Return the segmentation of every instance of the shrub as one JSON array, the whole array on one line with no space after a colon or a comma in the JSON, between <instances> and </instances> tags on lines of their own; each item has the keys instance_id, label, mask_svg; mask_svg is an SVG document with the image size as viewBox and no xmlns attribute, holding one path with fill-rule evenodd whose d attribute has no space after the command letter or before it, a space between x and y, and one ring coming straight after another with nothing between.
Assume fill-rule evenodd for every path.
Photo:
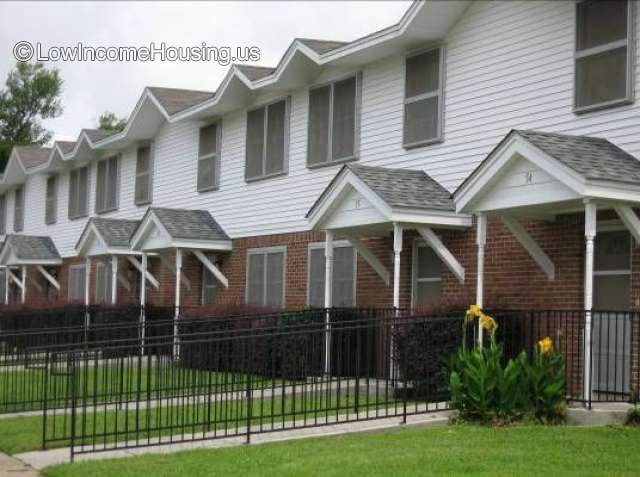
<instances>
[{"instance_id":1,"label":"shrub","mask_svg":"<svg viewBox=\"0 0 640 477\"><path fill-rule=\"evenodd\" d=\"M558 423L564 421L566 413L565 391L566 387L564 361L561 355L555 352L551 339L547 337L538 343L538 349L532 363L525 367L531 411L537 420L543 423Z\"/></svg>"},{"instance_id":2,"label":"shrub","mask_svg":"<svg viewBox=\"0 0 640 477\"><path fill-rule=\"evenodd\" d=\"M633 406L629 410L627 415L626 424L634 426L640 426L640 387L635 387L631 390L629 402Z\"/></svg>"}]
</instances>

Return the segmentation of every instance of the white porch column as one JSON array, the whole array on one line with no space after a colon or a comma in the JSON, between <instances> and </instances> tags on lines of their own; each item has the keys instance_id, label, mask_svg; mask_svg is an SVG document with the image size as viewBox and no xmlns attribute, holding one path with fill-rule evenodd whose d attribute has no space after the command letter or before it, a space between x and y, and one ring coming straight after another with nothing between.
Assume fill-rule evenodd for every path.
<instances>
[{"instance_id":1,"label":"white porch column","mask_svg":"<svg viewBox=\"0 0 640 477\"><path fill-rule=\"evenodd\" d=\"M393 287L393 306L397 315L400 307L400 281L401 259L401 255L403 243L403 228L398 224L394 222L394 243L393 247L394 255L394 264Z\"/></svg>"},{"instance_id":2,"label":"white porch column","mask_svg":"<svg viewBox=\"0 0 640 477\"><path fill-rule=\"evenodd\" d=\"M597 225L596 211L597 212L596 204L589 199L585 199L585 266L584 289L585 325L585 329L584 378L584 398L590 402L591 390L592 323L593 293L594 249Z\"/></svg>"},{"instance_id":3,"label":"white porch column","mask_svg":"<svg viewBox=\"0 0 640 477\"><path fill-rule=\"evenodd\" d=\"M117 302L117 296L118 274L118 255L112 255L111 260L111 302L114 306Z\"/></svg>"},{"instance_id":4,"label":"white porch column","mask_svg":"<svg viewBox=\"0 0 640 477\"><path fill-rule=\"evenodd\" d=\"M3 297L5 305L9 305L9 295L10 275L10 270L8 266L5 269L5 296Z\"/></svg>"},{"instance_id":5,"label":"white porch column","mask_svg":"<svg viewBox=\"0 0 640 477\"><path fill-rule=\"evenodd\" d=\"M333 305L332 296L332 283L334 260L334 249L333 245L334 235L332 231L327 230L325 233L325 291L324 301L325 311L325 374L329 375L331 371L330 355L331 347L331 309Z\"/></svg>"},{"instance_id":6,"label":"white porch column","mask_svg":"<svg viewBox=\"0 0 640 477\"><path fill-rule=\"evenodd\" d=\"M22 284L21 291L21 303L25 305L26 299L26 284L27 272L27 268L26 266L22 266L22 275L21 280Z\"/></svg>"},{"instance_id":7,"label":"white porch column","mask_svg":"<svg viewBox=\"0 0 640 477\"><path fill-rule=\"evenodd\" d=\"M85 263L85 305L88 307L90 304L90 293L91 271L91 258L86 258Z\"/></svg>"},{"instance_id":8,"label":"white porch column","mask_svg":"<svg viewBox=\"0 0 640 477\"><path fill-rule=\"evenodd\" d=\"M477 214L477 235L476 239L477 247L477 276L476 299L476 305L482 308L484 305L484 272L485 252L487 229L487 217L483 214ZM478 345L482 346L483 342L482 337L482 330L479 319L478 322Z\"/></svg>"},{"instance_id":9,"label":"white porch column","mask_svg":"<svg viewBox=\"0 0 640 477\"><path fill-rule=\"evenodd\" d=\"M176 250L176 259L175 268L176 272L175 277L176 281L175 286L175 307L173 331L173 338L174 348L173 353L175 359L179 356L178 333L178 319L180 314L181 298L181 284L182 268L183 256L182 249L178 248Z\"/></svg>"},{"instance_id":10,"label":"white porch column","mask_svg":"<svg viewBox=\"0 0 640 477\"><path fill-rule=\"evenodd\" d=\"M141 309L140 322L140 330L141 352L144 356L145 346L145 336L146 332L145 327L146 318L145 314L146 298L146 278L148 263L148 259L147 254L143 252L141 259L141 277L140 300Z\"/></svg>"}]
</instances>

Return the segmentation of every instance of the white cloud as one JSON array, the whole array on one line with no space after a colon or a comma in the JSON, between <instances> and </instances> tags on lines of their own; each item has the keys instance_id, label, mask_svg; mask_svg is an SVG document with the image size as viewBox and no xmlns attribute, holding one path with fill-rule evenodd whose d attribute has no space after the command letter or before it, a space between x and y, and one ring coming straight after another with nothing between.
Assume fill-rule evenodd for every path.
<instances>
[{"instance_id":1,"label":"white cloud","mask_svg":"<svg viewBox=\"0 0 640 477\"><path fill-rule=\"evenodd\" d=\"M397 22L409 5L405 2L375 2L144 2L135 3L119 2L7 2L0 2L0 78L2 82L14 64L12 49L17 41L41 42L43 47L75 45L79 42L93 46L145 46L152 42L178 46L195 46L204 42L211 46L258 46L261 51L261 65L275 65L294 37L302 37L349 41ZM145 63L51 62L46 65L59 68L64 82L63 102L64 114L60 117L46 122L46 127L54 131L55 139L75 139L81 127L94 127L101 112L110 110L123 117L129 114L144 87L148 85L209 90L215 90L229 68L213 62L187 63L156 62Z\"/></svg>"}]
</instances>

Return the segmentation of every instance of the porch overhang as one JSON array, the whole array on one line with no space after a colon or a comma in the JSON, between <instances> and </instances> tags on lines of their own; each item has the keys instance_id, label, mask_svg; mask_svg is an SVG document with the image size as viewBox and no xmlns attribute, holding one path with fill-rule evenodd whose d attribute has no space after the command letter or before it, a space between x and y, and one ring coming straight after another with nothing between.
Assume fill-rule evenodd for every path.
<instances>
[{"instance_id":1,"label":"porch overhang","mask_svg":"<svg viewBox=\"0 0 640 477\"><path fill-rule=\"evenodd\" d=\"M75 247L76 251L80 257L94 257L120 255L140 255L140 251L132 250L130 246L130 240L133 233L139 225L139 221L116 219L106 219L93 217L89 220L85 226Z\"/></svg>"},{"instance_id":2,"label":"porch overhang","mask_svg":"<svg viewBox=\"0 0 640 477\"><path fill-rule=\"evenodd\" d=\"M47 266L58 266L62 264L62 260L51 238L44 236L7 235L0 251L0 266L11 267L36 265Z\"/></svg>"}]
</instances>

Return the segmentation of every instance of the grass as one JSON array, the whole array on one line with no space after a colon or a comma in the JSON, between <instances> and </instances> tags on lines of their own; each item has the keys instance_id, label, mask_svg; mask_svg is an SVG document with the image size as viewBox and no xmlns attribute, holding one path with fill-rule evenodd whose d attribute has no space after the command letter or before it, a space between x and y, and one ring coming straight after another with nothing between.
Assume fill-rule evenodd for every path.
<instances>
[{"instance_id":1,"label":"grass","mask_svg":"<svg viewBox=\"0 0 640 477\"><path fill-rule=\"evenodd\" d=\"M393 432L332 437L212 450L200 450L169 454L150 454L138 457L87 462L54 466L43 470L46 477L163 477L178 476L201 477L233 475L252 476L371 476L454 475L477 476L535 476L539 475L594 476L608 475L635 476L640 468L640 429L616 427L593 428L579 427L521 427L499 428L454 426L446 428L409 429Z\"/></svg>"}]
</instances>

